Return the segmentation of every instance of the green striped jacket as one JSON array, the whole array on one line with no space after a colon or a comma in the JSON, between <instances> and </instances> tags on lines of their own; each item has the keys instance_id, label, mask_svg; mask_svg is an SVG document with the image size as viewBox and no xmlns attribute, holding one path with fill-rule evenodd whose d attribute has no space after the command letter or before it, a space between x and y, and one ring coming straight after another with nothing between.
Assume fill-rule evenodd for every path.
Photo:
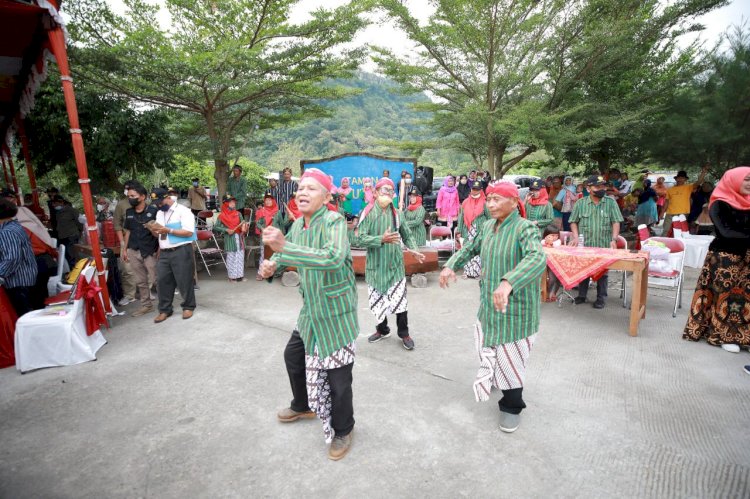
<instances>
[{"instance_id":1,"label":"green striped jacket","mask_svg":"<svg viewBox=\"0 0 750 499\"><path fill-rule=\"evenodd\" d=\"M386 230L394 231L398 230L405 245L412 250L418 248L411 231L404 222L403 214L389 205L385 211L376 204L367 215L362 218L358 227L357 246L367 249L365 279L368 284L379 292L386 293L389 288L405 277L403 251L400 244L387 243L383 244L381 239ZM394 227L394 213L398 220Z\"/></svg>"},{"instance_id":2,"label":"green striped jacket","mask_svg":"<svg viewBox=\"0 0 750 499\"><path fill-rule=\"evenodd\" d=\"M359 331L357 312L357 292L345 219L340 214L331 212L323 205L311 218L309 227L304 228L304 217L296 220L286 236L287 241L282 251L274 254L270 259L278 264L279 271L285 267L296 267L300 277L299 291L303 298L303 305L298 318L297 326L305 346L306 353L312 354L316 344L321 357L325 357L355 340Z\"/></svg>"},{"instance_id":3,"label":"green striped jacket","mask_svg":"<svg viewBox=\"0 0 750 499\"><path fill-rule=\"evenodd\" d=\"M609 248L612 240L613 232L613 223L622 222L623 218L616 201L607 197L602 198L598 204L594 203L591 195L578 201L574 205L573 210L569 219L569 223L576 223L578 226L578 233L584 235L584 246L591 247Z\"/></svg>"},{"instance_id":4,"label":"green striped jacket","mask_svg":"<svg viewBox=\"0 0 750 499\"><path fill-rule=\"evenodd\" d=\"M540 286L541 276L546 266L546 257L542 249L537 227L514 211L497 228L495 219L486 220L475 238L450 258L445 266L453 270L461 267L478 253L482 258L482 272L480 282L480 307L477 315L484 332L484 347L490 347L517 341L538 332L539 324L541 295ZM507 280L513 287L505 314L495 310L492 295L503 279Z\"/></svg>"},{"instance_id":5,"label":"green striped jacket","mask_svg":"<svg viewBox=\"0 0 750 499\"><path fill-rule=\"evenodd\" d=\"M414 211L405 210L403 214L404 218L404 223L410 230L417 246L426 246L426 231L424 223L426 212L423 206L421 206Z\"/></svg>"},{"instance_id":6,"label":"green striped jacket","mask_svg":"<svg viewBox=\"0 0 750 499\"><path fill-rule=\"evenodd\" d=\"M237 240L234 236L227 233L228 228L218 217L212 229L215 234L224 234L223 241L224 251L229 252L234 252L244 250L244 245L238 249ZM240 233L240 238L244 237ZM239 245L243 245L242 240Z\"/></svg>"},{"instance_id":7,"label":"green striped jacket","mask_svg":"<svg viewBox=\"0 0 750 499\"><path fill-rule=\"evenodd\" d=\"M540 235L544 233L544 229L552 222L554 217L552 204L548 202L544 205L533 206L528 200L525 205L527 219L530 221L536 221Z\"/></svg>"}]
</instances>

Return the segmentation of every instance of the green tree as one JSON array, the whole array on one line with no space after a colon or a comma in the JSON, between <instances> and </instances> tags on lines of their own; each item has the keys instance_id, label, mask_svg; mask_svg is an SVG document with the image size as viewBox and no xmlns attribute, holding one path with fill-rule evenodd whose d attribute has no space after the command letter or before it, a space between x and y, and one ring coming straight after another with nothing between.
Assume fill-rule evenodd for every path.
<instances>
[{"instance_id":1,"label":"green tree","mask_svg":"<svg viewBox=\"0 0 750 499\"><path fill-rule=\"evenodd\" d=\"M710 69L677 91L644 136L644 147L649 151L651 161L677 168L694 169L706 163L710 163L712 174L718 179L726 170L736 166L750 164L750 29L746 26L736 28L728 35L729 51L717 54L709 59Z\"/></svg>"},{"instance_id":2,"label":"green tree","mask_svg":"<svg viewBox=\"0 0 750 499\"><path fill-rule=\"evenodd\" d=\"M289 11L296 2L289 0L165 0L164 4L172 19L170 30L161 30L156 15L159 8L143 0L125 0L126 13L122 16L114 14L103 1L83 0L64 5L72 18L69 29L75 44L69 52L77 74L114 92L142 102L179 111L183 119L178 131L195 138L191 146L208 153L215 163L214 176L221 194L225 191L230 154L246 143L257 125L263 129L325 114L318 99L335 99L347 94L340 87L318 84L326 78L350 75L364 55L362 49L343 48L364 24L360 6L356 1L334 9L316 9L310 20L299 24L289 22Z\"/></svg>"},{"instance_id":3,"label":"green tree","mask_svg":"<svg viewBox=\"0 0 750 499\"><path fill-rule=\"evenodd\" d=\"M597 111L588 99L600 100L608 85L618 81L613 71L620 67L619 77L641 64L644 72L655 69L672 49L675 37L689 29L688 20L726 2L722 0L679 0L662 7L657 0L583 0L570 2L552 0L436 0L436 11L425 25L420 24L400 0L379 0L379 4L419 48L414 58L400 57L379 47L375 59L385 74L402 84L407 91L428 91L436 99L418 108L433 112L432 126L444 141L444 146L466 151L478 165L485 162L494 175L501 175L540 147L563 151L576 145L594 143L595 139L586 135L599 132L606 126L601 122L586 127L581 117ZM607 124L616 133L622 133L644 114L644 106L632 109L643 98L650 105L649 92L643 92L635 99L614 100ZM623 119L623 111L628 105L629 119ZM662 44L669 45L669 50L659 51ZM633 57L632 49L644 57ZM628 93L624 81L622 91Z\"/></svg>"},{"instance_id":4,"label":"green tree","mask_svg":"<svg viewBox=\"0 0 750 499\"><path fill-rule=\"evenodd\" d=\"M169 186L179 189L188 189L192 184L192 179L198 178L201 185L213 185L213 168L210 164L193 159L183 155L176 155L174 158L174 167L169 176Z\"/></svg>"},{"instance_id":5,"label":"green tree","mask_svg":"<svg viewBox=\"0 0 750 499\"><path fill-rule=\"evenodd\" d=\"M86 152L87 163L93 192L120 191L122 180L171 166L171 139L167 129L170 118L160 110L135 110L127 100L112 94L102 92L85 82L78 82L76 86L76 98ZM59 74L50 65L50 74L36 95L35 109L26 117L26 131L29 139L31 159L37 176L41 177L59 166L66 175L66 182L72 185L78 176L71 143L68 118L63 95L60 86Z\"/></svg>"}]
</instances>

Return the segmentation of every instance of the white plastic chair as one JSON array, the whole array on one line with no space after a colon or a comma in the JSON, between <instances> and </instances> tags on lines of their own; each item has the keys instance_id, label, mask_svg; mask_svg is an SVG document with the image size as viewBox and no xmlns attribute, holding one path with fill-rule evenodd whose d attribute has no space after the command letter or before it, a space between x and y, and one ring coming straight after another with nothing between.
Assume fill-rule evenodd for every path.
<instances>
[{"instance_id":1,"label":"white plastic chair","mask_svg":"<svg viewBox=\"0 0 750 499\"><path fill-rule=\"evenodd\" d=\"M648 286L660 289L671 289L675 290L674 301L674 305L672 317L676 317L677 308L681 308L682 300L682 280L684 268L685 245L682 240L673 238L661 237L652 237L643 242L645 243L650 240L657 241L665 244L670 251L670 263L673 268L672 272L657 272L649 270L648 275Z\"/></svg>"},{"instance_id":2,"label":"white plastic chair","mask_svg":"<svg viewBox=\"0 0 750 499\"><path fill-rule=\"evenodd\" d=\"M41 368L79 364L96 359L96 352L107 342L100 330L88 337L84 317L84 300L74 300L72 304L63 306L66 315L49 315L43 310L32 311L18 318L14 340L15 346L16 368L22 373ZM86 267L79 278L90 282L95 274L95 267Z\"/></svg>"},{"instance_id":3,"label":"white plastic chair","mask_svg":"<svg viewBox=\"0 0 750 499\"><path fill-rule=\"evenodd\" d=\"M57 289L57 285L62 282L62 280L65 264L66 263L65 256L66 250L65 245L61 244L58 248L58 253L57 270L54 276L49 277L47 284L48 296L54 296L58 293Z\"/></svg>"}]
</instances>

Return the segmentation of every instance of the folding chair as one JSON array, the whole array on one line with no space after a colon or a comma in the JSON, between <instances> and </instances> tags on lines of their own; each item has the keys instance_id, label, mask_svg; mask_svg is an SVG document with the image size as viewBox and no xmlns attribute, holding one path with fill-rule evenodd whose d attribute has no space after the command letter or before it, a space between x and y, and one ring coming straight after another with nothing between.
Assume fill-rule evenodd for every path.
<instances>
[{"instance_id":1,"label":"folding chair","mask_svg":"<svg viewBox=\"0 0 750 499\"><path fill-rule=\"evenodd\" d=\"M199 212L195 219L195 225L197 229L204 229L209 230L213 224L213 219L214 212L209 210L204 210ZM211 220L212 222L209 226L208 220Z\"/></svg>"},{"instance_id":2,"label":"folding chair","mask_svg":"<svg viewBox=\"0 0 750 499\"><path fill-rule=\"evenodd\" d=\"M560 282L560 286L562 290L558 295L557 300L558 308L562 308L562 305L565 299L568 299L572 304L575 300L575 299L570 292L570 289L566 289ZM559 233L559 237L560 241L569 242L573 235L572 231L564 231L560 230Z\"/></svg>"},{"instance_id":3,"label":"folding chair","mask_svg":"<svg viewBox=\"0 0 750 499\"><path fill-rule=\"evenodd\" d=\"M627 307L626 296L626 282L627 272L624 270L620 271L611 271L616 272L621 275L621 280L618 284L619 289L622 300L623 307ZM619 234L616 241L617 245L617 249L628 249L627 240Z\"/></svg>"},{"instance_id":4,"label":"folding chair","mask_svg":"<svg viewBox=\"0 0 750 499\"><path fill-rule=\"evenodd\" d=\"M215 236L212 231L203 229L197 229L197 241L195 241L195 246L200 256L202 262L209 276L211 276L209 266L217 265L223 263L226 270L226 263L223 250L221 249ZM205 248L201 248L198 244L200 241L213 242L213 247L207 246ZM217 254L220 259L217 259ZM208 262L206 259L208 256Z\"/></svg>"},{"instance_id":5,"label":"folding chair","mask_svg":"<svg viewBox=\"0 0 750 499\"><path fill-rule=\"evenodd\" d=\"M439 251L450 251L452 255L455 251L456 246L451 227L447 226L436 226L434 225L430 227L429 238L430 236L430 246L435 248ZM450 243L450 247L448 248L441 246L435 246L432 244L434 237L445 237L449 238Z\"/></svg>"},{"instance_id":6,"label":"folding chair","mask_svg":"<svg viewBox=\"0 0 750 499\"><path fill-rule=\"evenodd\" d=\"M648 275L648 286L660 289L675 289L674 301L674 305L672 317L676 317L677 308L681 308L682 300L682 281L684 266L685 246L683 242L679 239L663 237L653 237L642 242L651 241L657 241L663 243L670 251L670 263L674 269L670 272L660 272L649 270ZM653 295L656 296L666 296L664 295Z\"/></svg>"}]
</instances>

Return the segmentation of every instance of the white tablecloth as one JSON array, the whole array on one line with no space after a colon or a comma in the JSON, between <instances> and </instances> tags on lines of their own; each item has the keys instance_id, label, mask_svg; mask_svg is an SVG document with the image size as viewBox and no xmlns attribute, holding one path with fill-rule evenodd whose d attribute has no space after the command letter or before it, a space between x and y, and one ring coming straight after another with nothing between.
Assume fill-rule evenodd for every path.
<instances>
[{"instance_id":1,"label":"white tablecloth","mask_svg":"<svg viewBox=\"0 0 750 499\"><path fill-rule=\"evenodd\" d=\"M699 235L683 234L681 239L685 245L685 258L684 265L689 267L698 268L702 267L710 244L713 240L715 236L703 235Z\"/></svg>"}]
</instances>

